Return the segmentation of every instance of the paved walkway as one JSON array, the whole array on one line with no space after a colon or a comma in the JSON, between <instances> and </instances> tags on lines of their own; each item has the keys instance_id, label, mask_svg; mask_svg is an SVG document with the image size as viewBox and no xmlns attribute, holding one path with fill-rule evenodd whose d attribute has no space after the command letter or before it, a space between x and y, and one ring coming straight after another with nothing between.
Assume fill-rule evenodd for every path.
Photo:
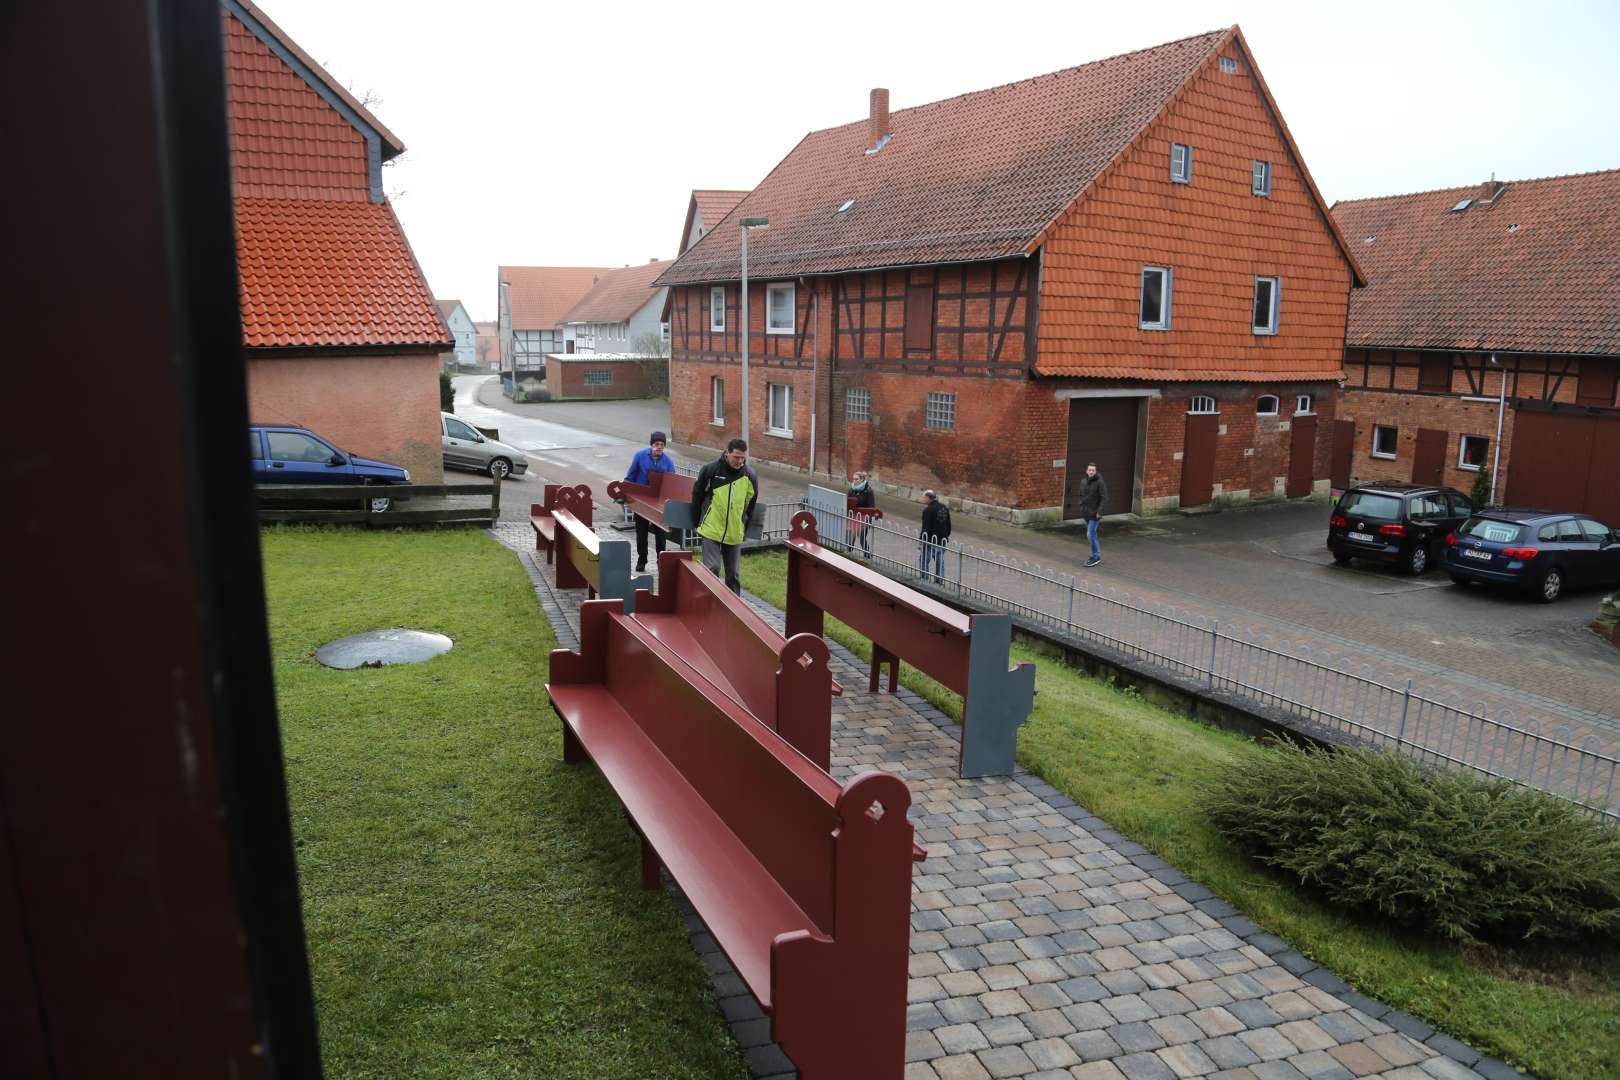
<instances>
[{"instance_id":1,"label":"paved walkway","mask_svg":"<svg viewBox=\"0 0 1620 1080\"><path fill-rule=\"evenodd\" d=\"M965 781L956 776L957 746L952 721L913 693L868 694L863 664L836 643L829 643L844 696L834 701L832 775L841 781L872 767L897 772L912 789L911 817L928 857L914 872L907 1048L907 1080L975 1080L1016 1077L1032 1080L1154 1080L1211 1075L1249 1080L1332 1080L1373 1075L1416 1080L1520 1075L1411 1017L1350 991L1345 984L1242 916L1227 904L1031 774ZM793 1075L787 1058L770 1041L766 1019L692 911L672 887L724 1011L757 1079L782 1080ZM580 592L559 592L534 559L528 526L500 525L495 535L519 553L561 643L575 646ZM781 613L755 601L762 614L780 628Z\"/></svg>"}]
</instances>

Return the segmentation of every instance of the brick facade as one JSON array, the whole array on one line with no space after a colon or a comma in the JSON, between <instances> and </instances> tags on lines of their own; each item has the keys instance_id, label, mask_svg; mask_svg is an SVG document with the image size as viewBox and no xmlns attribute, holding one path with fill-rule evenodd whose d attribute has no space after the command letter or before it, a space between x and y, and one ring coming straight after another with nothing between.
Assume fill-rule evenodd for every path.
<instances>
[{"instance_id":1,"label":"brick facade","mask_svg":"<svg viewBox=\"0 0 1620 1080\"><path fill-rule=\"evenodd\" d=\"M632 360L592 361L589 354L578 354L578 358L564 360L554 356L547 358L545 386L555 400L578 399L618 399L650 397L663 381L659 370L666 362L661 359L642 361ZM600 382L604 372L608 382Z\"/></svg>"}]
</instances>

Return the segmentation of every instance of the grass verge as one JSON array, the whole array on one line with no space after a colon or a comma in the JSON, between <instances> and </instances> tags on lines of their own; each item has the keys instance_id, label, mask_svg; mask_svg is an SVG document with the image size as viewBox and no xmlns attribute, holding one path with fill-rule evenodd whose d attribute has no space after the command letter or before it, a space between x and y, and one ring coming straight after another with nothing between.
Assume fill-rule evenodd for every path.
<instances>
[{"instance_id":1,"label":"grass verge","mask_svg":"<svg viewBox=\"0 0 1620 1080\"><path fill-rule=\"evenodd\" d=\"M1052 655L1015 645L1012 659L1038 662L1036 707L1019 738L1019 760L1029 769L1238 908L1243 914L1348 981L1360 992L1411 1013L1445 1032L1547 1078L1579 1080L1620 1077L1620 966L1615 955L1580 955L1565 951L1458 946L1381 926L1331 907L1231 848L1197 807L1199 787L1223 770L1244 769L1271 751L1260 744L1151 705L1132 690L1122 690L1067 667ZM741 569L745 588L778 607L785 605L786 555L777 550L747 556ZM960 699L940 684L904 667L901 681L950 715L960 718ZM868 660L871 643L847 626L829 617L825 634Z\"/></svg>"},{"instance_id":2,"label":"grass verge","mask_svg":"<svg viewBox=\"0 0 1620 1080\"><path fill-rule=\"evenodd\" d=\"M709 983L666 894L638 888L638 853L613 796L594 770L561 764L560 729L542 690L553 641L527 577L510 553L476 531L391 533L274 527L262 533L271 633L301 889L327 1073L334 1077L503 1077L744 1078L748 1073L715 1004ZM319 644L360 631L396 626L438 630L455 639L453 651L422 664L350 671L321 668L311 654Z\"/></svg>"}]
</instances>

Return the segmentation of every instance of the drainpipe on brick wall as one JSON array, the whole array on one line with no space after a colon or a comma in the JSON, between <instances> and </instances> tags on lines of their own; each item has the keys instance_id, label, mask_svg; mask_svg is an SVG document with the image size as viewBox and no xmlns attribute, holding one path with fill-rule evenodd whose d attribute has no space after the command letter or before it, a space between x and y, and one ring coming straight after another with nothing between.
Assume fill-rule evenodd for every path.
<instances>
[{"instance_id":1,"label":"drainpipe on brick wall","mask_svg":"<svg viewBox=\"0 0 1620 1080\"><path fill-rule=\"evenodd\" d=\"M1505 390L1507 379L1507 371L1498 362L1496 354L1492 352L1490 359L1491 365L1500 367L1499 410L1493 456L1493 464L1489 502L1493 505L1497 504L1497 486L1505 408Z\"/></svg>"},{"instance_id":2,"label":"drainpipe on brick wall","mask_svg":"<svg viewBox=\"0 0 1620 1080\"><path fill-rule=\"evenodd\" d=\"M800 284L811 290L812 302L812 384L810 434L809 475L814 476L816 469L816 448L817 416L819 408L819 291L812 288L806 278L799 277Z\"/></svg>"}]
</instances>

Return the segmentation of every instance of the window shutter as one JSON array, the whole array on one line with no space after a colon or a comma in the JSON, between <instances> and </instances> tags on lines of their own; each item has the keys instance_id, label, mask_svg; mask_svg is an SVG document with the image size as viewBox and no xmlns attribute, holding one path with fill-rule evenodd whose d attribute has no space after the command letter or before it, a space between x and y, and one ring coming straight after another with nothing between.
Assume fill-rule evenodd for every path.
<instances>
[{"instance_id":1,"label":"window shutter","mask_svg":"<svg viewBox=\"0 0 1620 1080\"><path fill-rule=\"evenodd\" d=\"M1420 356L1419 390L1437 392L1449 392L1451 385L1451 358L1449 354L1431 354L1425 353Z\"/></svg>"}]
</instances>

